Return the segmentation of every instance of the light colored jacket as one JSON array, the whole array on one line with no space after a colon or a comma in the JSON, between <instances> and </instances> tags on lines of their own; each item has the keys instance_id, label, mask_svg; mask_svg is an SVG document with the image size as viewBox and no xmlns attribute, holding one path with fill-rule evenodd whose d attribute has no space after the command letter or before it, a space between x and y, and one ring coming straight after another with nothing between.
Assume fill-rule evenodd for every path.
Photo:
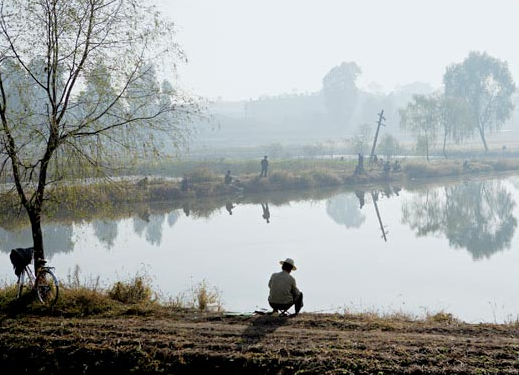
<instances>
[{"instance_id":1,"label":"light colored jacket","mask_svg":"<svg viewBox=\"0 0 519 375\"><path fill-rule=\"evenodd\" d=\"M293 303L295 298L301 293L297 288L295 279L286 271L282 271L277 273L272 274L268 284L270 291L268 301L273 303L282 304L286 304Z\"/></svg>"}]
</instances>

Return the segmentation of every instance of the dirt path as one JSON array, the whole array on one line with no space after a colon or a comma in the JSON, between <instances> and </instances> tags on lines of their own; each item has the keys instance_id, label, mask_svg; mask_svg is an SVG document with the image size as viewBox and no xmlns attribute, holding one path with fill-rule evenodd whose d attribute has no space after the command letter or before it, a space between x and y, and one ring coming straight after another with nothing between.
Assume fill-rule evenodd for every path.
<instances>
[{"instance_id":1,"label":"dirt path","mask_svg":"<svg viewBox=\"0 0 519 375\"><path fill-rule=\"evenodd\" d=\"M393 373L434 374L519 374L519 328L512 325L473 325L451 322L430 323L395 319L387 320L365 316L322 315L304 314L290 319L270 316L240 317L228 317L221 315L172 314L168 316L73 319L28 317L3 319L0 328L0 367L2 374L29 372L34 373L58 374L111 372L166 373L185 374L194 372L217 374L389 374Z\"/></svg>"}]
</instances>

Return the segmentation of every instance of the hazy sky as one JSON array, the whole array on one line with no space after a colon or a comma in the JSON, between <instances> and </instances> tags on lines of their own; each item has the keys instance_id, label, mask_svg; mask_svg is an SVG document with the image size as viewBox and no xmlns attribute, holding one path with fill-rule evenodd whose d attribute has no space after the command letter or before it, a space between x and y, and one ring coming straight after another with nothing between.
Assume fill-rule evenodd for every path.
<instances>
[{"instance_id":1,"label":"hazy sky","mask_svg":"<svg viewBox=\"0 0 519 375\"><path fill-rule=\"evenodd\" d=\"M156 0L165 14L177 24L179 42L188 56L189 63L179 70L182 85L195 93L209 98L246 99L291 92L308 92L320 90L323 76L334 66L344 61L355 61L363 71L358 83L362 88L371 87L374 81L386 92L400 85L422 80L440 87L446 66L454 62L461 62L471 50L487 51L491 55L508 62L514 79L519 81L519 1L515 0L346 0L342 1L320 0Z\"/></svg>"}]
</instances>

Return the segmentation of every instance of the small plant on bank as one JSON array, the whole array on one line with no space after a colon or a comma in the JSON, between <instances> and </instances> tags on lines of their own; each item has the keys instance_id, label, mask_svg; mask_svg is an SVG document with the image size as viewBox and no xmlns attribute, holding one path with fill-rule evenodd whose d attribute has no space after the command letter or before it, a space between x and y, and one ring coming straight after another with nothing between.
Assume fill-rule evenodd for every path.
<instances>
[{"instance_id":1,"label":"small plant on bank","mask_svg":"<svg viewBox=\"0 0 519 375\"><path fill-rule=\"evenodd\" d=\"M100 286L99 277L86 281L82 281L80 277L80 268L77 264L73 271L67 274L66 281L61 283L60 287L61 295L56 306L56 311L61 311L64 315L75 316L87 316L101 314L114 309L115 305L111 300L107 298L105 293Z\"/></svg>"},{"instance_id":2,"label":"small plant on bank","mask_svg":"<svg viewBox=\"0 0 519 375\"><path fill-rule=\"evenodd\" d=\"M188 290L170 299L164 305L170 309L177 310L187 310L185 309L204 311L212 311L219 312L223 311L223 305L220 290L216 287L212 287L204 280L193 286Z\"/></svg>"},{"instance_id":3,"label":"small plant on bank","mask_svg":"<svg viewBox=\"0 0 519 375\"><path fill-rule=\"evenodd\" d=\"M192 299L191 304L192 307L202 311L206 311L210 309L215 309L217 312L222 310L221 296L221 292L215 287L210 287L208 283L204 280L191 289L191 294Z\"/></svg>"},{"instance_id":4,"label":"small plant on bank","mask_svg":"<svg viewBox=\"0 0 519 375\"><path fill-rule=\"evenodd\" d=\"M152 295L153 297L153 292L150 286L149 278L141 275L137 275L131 280L127 282L123 282L119 281L115 283L109 291L108 296L114 300L126 304L140 304L153 302Z\"/></svg>"},{"instance_id":5,"label":"small plant on bank","mask_svg":"<svg viewBox=\"0 0 519 375\"><path fill-rule=\"evenodd\" d=\"M442 312L444 311L433 314L428 314L426 317L426 322L433 323L439 323L445 325L456 324L460 323L460 320L453 316L453 314L445 312Z\"/></svg>"},{"instance_id":6,"label":"small plant on bank","mask_svg":"<svg viewBox=\"0 0 519 375\"><path fill-rule=\"evenodd\" d=\"M4 284L3 287L0 287L0 308L2 309L15 299L17 295L17 287L16 283L8 284L4 280Z\"/></svg>"}]
</instances>

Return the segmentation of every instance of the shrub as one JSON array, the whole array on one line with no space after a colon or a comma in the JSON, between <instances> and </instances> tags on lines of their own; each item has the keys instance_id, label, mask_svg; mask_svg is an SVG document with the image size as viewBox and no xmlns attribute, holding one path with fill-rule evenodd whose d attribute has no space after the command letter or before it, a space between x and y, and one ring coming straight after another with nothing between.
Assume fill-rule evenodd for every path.
<instances>
[{"instance_id":1,"label":"shrub","mask_svg":"<svg viewBox=\"0 0 519 375\"><path fill-rule=\"evenodd\" d=\"M106 294L101 291L94 289L90 289L86 287L82 287L75 289L64 287L60 288L60 296L56 308L64 313L64 315L73 316L89 316L104 313L113 310L115 306L113 300L107 298Z\"/></svg>"},{"instance_id":2,"label":"shrub","mask_svg":"<svg viewBox=\"0 0 519 375\"><path fill-rule=\"evenodd\" d=\"M455 324L461 322L450 313L443 312L439 312L431 315L429 313L426 317L426 321L428 322L444 324Z\"/></svg>"},{"instance_id":3,"label":"shrub","mask_svg":"<svg viewBox=\"0 0 519 375\"><path fill-rule=\"evenodd\" d=\"M17 287L15 283L11 284L6 284L2 287L0 287L0 309L2 309L6 307L12 301L16 298L17 291Z\"/></svg>"},{"instance_id":4,"label":"shrub","mask_svg":"<svg viewBox=\"0 0 519 375\"><path fill-rule=\"evenodd\" d=\"M215 306L218 312L222 309L221 294L219 290L215 287L209 287L208 283L204 280L192 289L192 297L191 306L199 310L203 311L208 310L210 306Z\"/></svg>"},{"instance_id":5,"label":"shrub","mask_svg":"<svg viewBox=\"0 0 519 375\"><path fill-rule=\"evenodd\" d=\"M143 276L139 275L127 282L117 281L108 292L109 297L114 300L126 304L135 304L152 302L152 290L149 284L149 280Z\"/></svg>"}]
</instances>

